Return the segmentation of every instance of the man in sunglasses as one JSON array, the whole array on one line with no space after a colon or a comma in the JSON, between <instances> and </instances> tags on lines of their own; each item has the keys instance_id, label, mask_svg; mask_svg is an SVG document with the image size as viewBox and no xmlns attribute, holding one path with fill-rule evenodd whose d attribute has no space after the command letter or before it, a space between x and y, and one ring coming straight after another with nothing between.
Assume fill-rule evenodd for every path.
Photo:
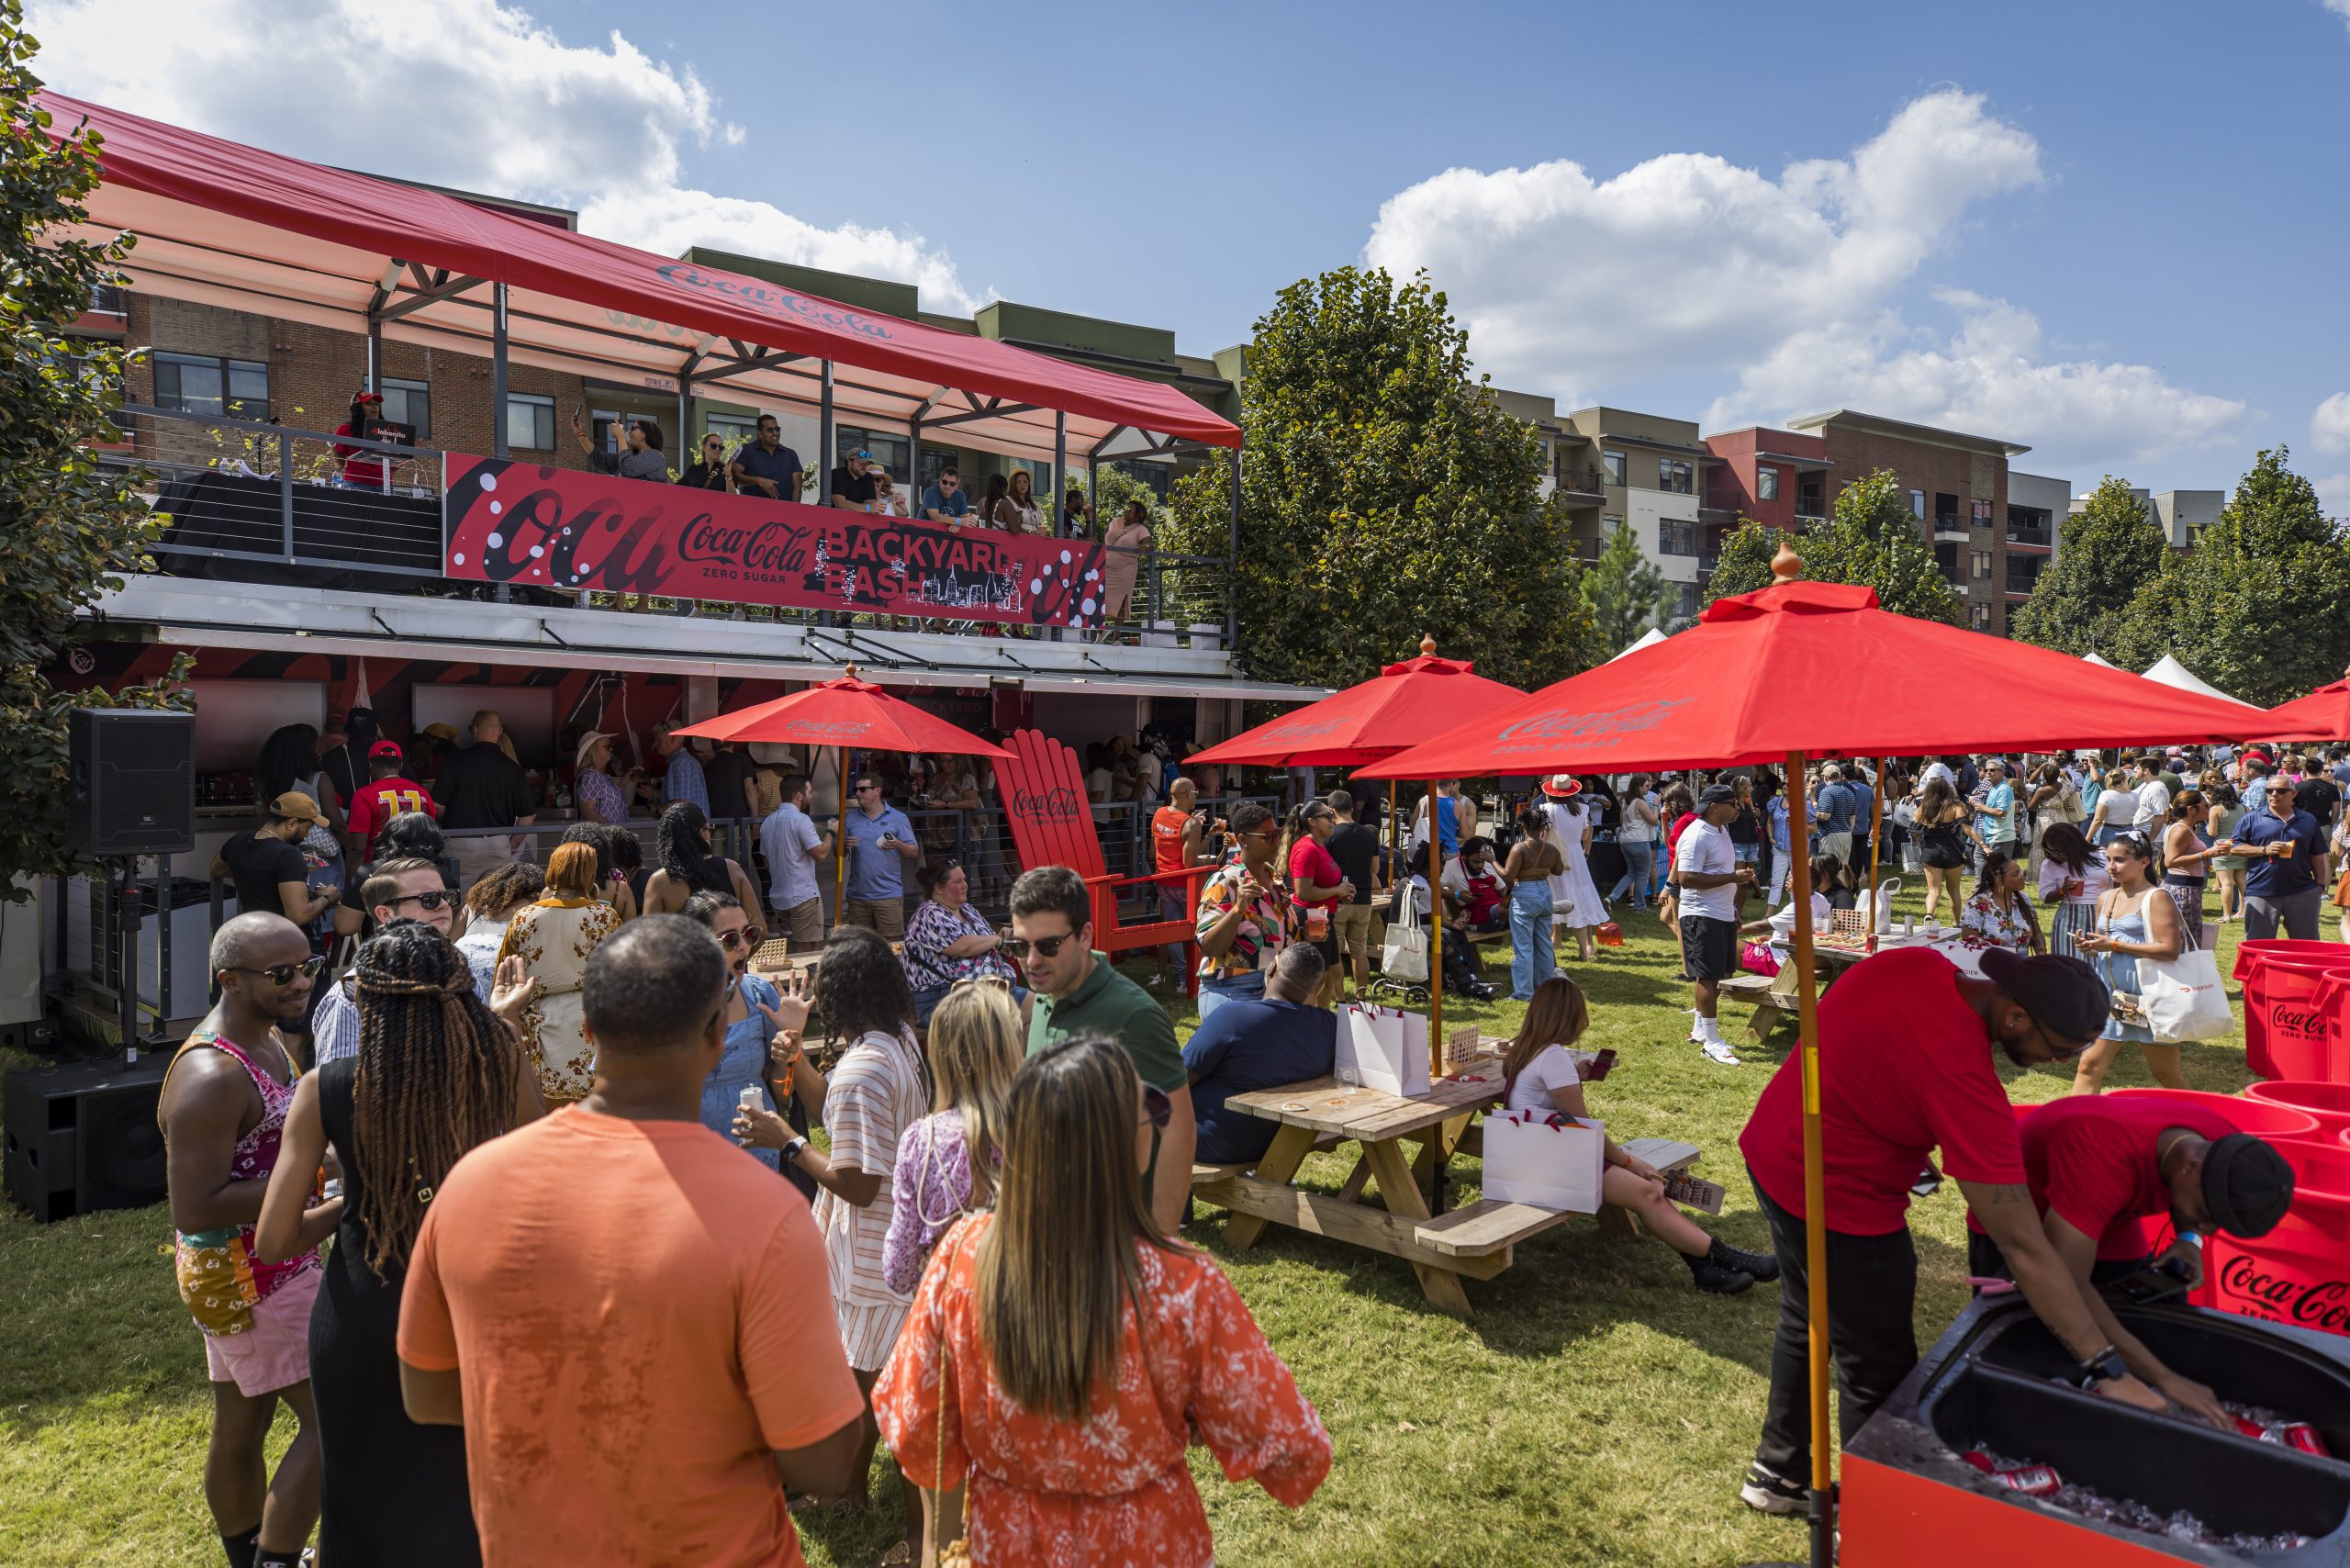
<instances>
[{"instance_id":1,"label":"man in sunglasses","mask_svg":"<svg viewBox=\"0 0 2350 1568\"><path fill-rule=\"evenodd\" d=\"M1047 865L1025 872L1013 883L1009 902L1013 936L1002 949L1020 964L1033 991L1027 1048L1032 1058L1074 1034L1087 1030L1115 1039L1126 1051L1144 1082L1165 1092L1171 1106L1152 1179L1151 1208L1165 1232L1175 1234L1188 1202L1196 1129L1188 1070L1176 1044L1170 1019L1147 991L1113 968L1106 954L1092 951L1091 898L1082 879L1069 868Z\"/></svg>"},{"instance_id":2,"label":"man in sunglasses","mask_svg":"<svg viewBox=\"0 0 2350 1568\"><path fill-rule=\"evenodd\" d=\"M958 468L951 463L943 467L936 481L923 489L919 501L921 515L929 521L958 530L970 507L969 496L962 489Z\"/></svg>"},{"instance_id":3,"label":"man in sunglasses","mask_svg":"<svg viewBox=\"0 0 2350 1568\"><path fill-rule=\"evenodd\" d=\"M1935 1148L2035 1312L2076 1363L2078 1385L2124 1404L2160 1411L2165 1401L2133 1375L2041 1225L1998 1058L2026 1067L2074 1057L2102 1032L2110 995L2092 968L2078 958L1986 950L1979 979L1929 948L1885 951L1853 967L1821 1001L1818 1020L1828 1215L1807 1214L1803 1166L1801 1064L1792 1052L1766 1087L1739 1141L1783 1274L1762 1438L1740 1495L1751 1507L1780 1515L1804 1511L1810 1472L1807 1225L1828 1223L1830 1342L1839 1372L1841 1431L1847 1441L1919 1361L1913 1319L1918 1257L1906 1222L1912 1184Z\"/></svg>"},{"instance_id":4,"label":"man in sunglasses","mask_svg":"<svg viewBox=\"0 0 2350 1568\"><path fill-rule=\"evenodd\" d=\"M760 495L771 499L796 503L801 495L803 465L797 452L781 443L778 420L772 415L762 415L756 424L756 440L738 449L728 468L739 494Z\"/></svg>"},{"instance_id":5,"label":"man in sunglasses","mask_svg":"<svg viewBox=\"0 0 2350 1568\"><path fill-rule=\"evenodd\" d=\"M2332 880L2325 833L2313 816L2297 806L2295 786L2279 773L2259 779L2256 798L2248 793L2245 811L2230 839L2213 846L2214 853L2249 857L2244 907L2244 936L2264 941L2277 937L2280 924L2288 937L2300 940L2319 940L2320 890Z\"/></svg>"},{"instance_id":6,"label":"man in sunglasses","mask_svg":"<svg viewBox=\"0 0 2350 1568\"><path fill-rule=\"evenodd\" d=\"M400 857L381 862L362 886L360 894L378 930L395 920L417 920L431 925L445 937L452 933L458 895L447 890L438 864L420 857ZM312 1024L315 1065L358 1054L360 1024L352 976L346 975L341 983L330 987L319 1003ZM494 955L467 949L477 994L486 1004L492 994Z\"/></svg>"},{"instance_id":7,"label":"man in sunglasses","mask_svg":"<svg viewBox=\"0 0 2350 1568\"><path fill-rule=\"evenodd\" d=\"M253 912L226 921L214 935L208 957L220 998L173 1058L159 1099L180 1293L204 1335L213 1394L211 1444L203 1476L207 1501L230 1564L293 1568L317 1521L320 1505L320 1459L308 1361L308 1326L321 1275L315 1249L280 1263L264 1263L255 1255L254 1230L279 1148L279 1130L300 1073L280 1033L301 1023L322 963L301 929L279 914ZM272 1478L263 1447L281 1400L294 1410L299 1428Z\"/></svg>"}]
</instances>

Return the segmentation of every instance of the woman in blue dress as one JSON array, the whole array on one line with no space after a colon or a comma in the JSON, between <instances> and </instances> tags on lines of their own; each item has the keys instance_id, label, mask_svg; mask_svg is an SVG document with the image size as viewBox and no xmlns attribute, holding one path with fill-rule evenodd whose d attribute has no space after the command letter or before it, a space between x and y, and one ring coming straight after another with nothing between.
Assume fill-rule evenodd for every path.
<instances>
[{"instance_id":1,"label":"woman in blue dress","mask_svg":"<svg viewBox=\"0 0 2350 1568\"><path fill-rule=\"evenodd\" d=\"M2100 1093L2105 1074L2125 1042L2137 1042L2156 1081L2165 1087L2186 1090L2178 1045L2156 1043L2142 1014L2128 1016L2142 988L2139 960L2168 961L2177 958L2184 946L2184 926L2177 903L2152 879L2154 848L2142 834L2128 831L2103 848L2112 886L2098 897L2094 928L2074 935L2076 951L2097 969L2115 995L2116 1008L2100 1037L2078 1057L2073 1093Z\"/></svg>"},{"instance_id":2,"label":"woman in blue dress","mask_svg":"<svg viewBox=\"0 0 2350 1568\"><path fill-rule=\"evenodd\" d=\"M811 1114L821 1115L824 1079L799 1050L777 1053L776 1044L789 1035L790 1047L804 1025L809 1009L804 989L796 984L788 997L766 978L750 972L749 965L762 935L738 899L730 894L699 890L688 898L681 913L709 927L722 947L735 982L726 1002L724 1044L721 1058L704 1082L699 1116L705 1126L733 1140L735 1115L746 1090L755 1092L758 1108L777 1112L803 1137ZM745 1148L746 1154L775 1170L780 1158L776 1149ZM789 1058L789 1072L774 1072L772 1063L781 1054ZM795 1169L783 1171L799 1185L801 1173ZM802 1193L812 1197L809 1182Z\"/></svg>"}]
</instances>

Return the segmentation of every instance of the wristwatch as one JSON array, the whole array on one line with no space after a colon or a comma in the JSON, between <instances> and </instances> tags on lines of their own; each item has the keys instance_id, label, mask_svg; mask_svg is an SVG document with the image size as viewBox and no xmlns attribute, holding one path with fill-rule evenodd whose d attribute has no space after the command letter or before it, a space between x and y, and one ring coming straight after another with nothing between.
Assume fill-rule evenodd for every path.
<instances>
[{"instance_id":1,"label":"wristwatch","mask_svg":"<svg viewBox=\"0 0 2350 1568\"><path fill-rule=\"evenodd\" d=\"M803 1137L795 1137L785 1145L780 1152L781 1162L788 1166L796 1166L800 1156L809 1146L809 1140Z\"/></svg>"},{"instance_id":2,"label":"wristwatch","mask_svg":"<svg viewBox=\"0 0 2350 1568\"><path fill-rule=\"evenodd\" d=\"M2126 1363L2118 1350L2109 1344L2099 1353L2079 1361L2075 1385L2086 1391L2093 1391L2101 1383L2118 1380L2128 1375Z\"/></svg>"}]
</instances>

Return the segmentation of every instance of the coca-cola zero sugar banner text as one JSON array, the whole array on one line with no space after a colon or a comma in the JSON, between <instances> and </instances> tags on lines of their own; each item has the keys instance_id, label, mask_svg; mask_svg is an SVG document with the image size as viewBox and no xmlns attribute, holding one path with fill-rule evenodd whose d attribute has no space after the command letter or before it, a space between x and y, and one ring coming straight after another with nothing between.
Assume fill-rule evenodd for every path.
<instances>
[{"instance_id":1,"label":"coca-cola zero sugar banner text","mask_svg":"<svg viewBox=\"0 0 2350 1568\"><path fill-rule=\"evenodd\" d=\"M1101 545L968 526L958 532L925 522L453 454L448 456L445 570L453 578L553 588L638 593L811 609L1083 628L1100 626L1104 608Z\"/></svg>"}]
</instances>

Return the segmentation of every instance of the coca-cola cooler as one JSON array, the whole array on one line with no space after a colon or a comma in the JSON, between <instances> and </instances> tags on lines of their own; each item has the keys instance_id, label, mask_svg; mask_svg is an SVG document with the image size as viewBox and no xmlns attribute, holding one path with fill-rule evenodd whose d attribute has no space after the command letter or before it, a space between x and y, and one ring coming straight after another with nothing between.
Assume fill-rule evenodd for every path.
<instances>
[{"instance_id":1,"label":"coca-cola cooler","mask_svg":"<svg viewBox=\"0 0 2350 1568\"><path fill-rule=\"evenodd\" d=\"M2073 1359L2019 1296L1983 1297L1967 1309L1846 1449L1842 1473L1841 1562L1852 1568L1984 1568L1987 1564L2108 1568L2172 1562L2339 1568L2350 1562L2350 1462L2172 1417L2141 1412L2069 1385ZM2119 1319L2173 1370L2211 1386L2222 1402L2276 1412L2309 1428L2329 1453L2350 1455L2350 1339L2187 1305L2113 1305ZM1964 1459L1970 1451L2047 1466L2061 1480L2116 1503L2136 1503L2169 1522L2188 1514L2202 1529L2143 1529L2061 1506L2081 1498L2031 1495Z\"/></svg>"}]
</instances>

